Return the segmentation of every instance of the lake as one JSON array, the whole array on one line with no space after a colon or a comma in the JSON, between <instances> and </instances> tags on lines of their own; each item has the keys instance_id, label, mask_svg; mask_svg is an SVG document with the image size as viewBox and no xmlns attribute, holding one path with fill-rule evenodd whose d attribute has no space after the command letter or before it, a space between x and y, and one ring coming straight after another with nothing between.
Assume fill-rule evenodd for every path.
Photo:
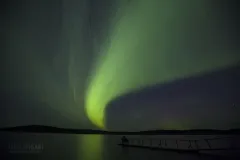
<instances>
[{"instance_id":1,"label":"lake","mask_svg":"<svg viewBox=\"0 0 240 160\"><path fill-rule=\"evenodd\" d=\"M0 159L13 159L32 160L36 159L43 160L53 159L60 160L145 160L166 159L172 160L189 159L193 160L202 159L210 160L215 159L230 159L222 155L235 155L239 154L239 150L235 151L228 151L228 153L218 152L211 153L211 155L206 154L202 155L181 153L162 151L126 147L122 147L116 144L121 143L121 135L88 135L66 134L55 134L15 133L2 132L0 135ZM140 135L127 136L131 143L143 143L137 140L143 140L144 145L154 145L158 145L159 141L163 139L167 141L167 147L174 148L176 144L176 140L183 140L182 142L179 141L179 148L185 148L189 146L188 142L184 140L189 139L197 140L196 139L213 138L220 137L224 139L215 141L211 143L213 148L217 146L221 148L228 147L232 145L239 147L240 141L239 136L215 136L211 135L207 136L195 135ZM200 148L208 148L207 144L203 141L199 142ZM223 156L221 157L211 156L216 154ZM192 144L194 149L195 144ZM222 137L228 137L225 139Z\"/></svg>"}]
</instances>

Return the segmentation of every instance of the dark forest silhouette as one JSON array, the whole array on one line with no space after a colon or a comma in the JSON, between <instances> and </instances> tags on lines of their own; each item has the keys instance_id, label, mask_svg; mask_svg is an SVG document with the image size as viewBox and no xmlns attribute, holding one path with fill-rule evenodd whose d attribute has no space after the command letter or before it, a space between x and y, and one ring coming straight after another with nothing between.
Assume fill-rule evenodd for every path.
<instances>
[{"instance_id":1,"label":"dark forest silhouette","mask_svg":"<svg viewBox=\"0 0 240 160\"><path fill-rule=\"evenodd\" d=\"M231 135L232 134L237 135L235 134L240 134L240 129L220 130L203 129L189 130L155 130L143 131L133 132L113 131L94 130L90 129L70 129L54 127L50 126L36 125L31 125L27 126L19 126L15 127L1 128L0 131L20 132L24 132L43 133L56 133L75 134L103 134L122 135L170 135L216 135L227 134Z\"/></svg>"}]
</instances>

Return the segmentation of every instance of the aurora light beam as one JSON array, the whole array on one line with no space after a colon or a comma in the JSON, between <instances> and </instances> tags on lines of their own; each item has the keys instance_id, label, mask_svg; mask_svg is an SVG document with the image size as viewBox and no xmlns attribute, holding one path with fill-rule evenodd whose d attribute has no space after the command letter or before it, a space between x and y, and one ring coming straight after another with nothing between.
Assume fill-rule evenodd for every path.
<instances>
[{"instance_id":1,"label":"aurora light beam","mask_svg":"<svg viewBox=\"0 0 240 160\"><path fill-rule=\"evenodd\" d=\"M86 92L86 112L90 120L96 125L101 128L105 128L104 118L105 116L105 108L112 99L131 91L156 84L163 83L185 77L193 76L199 74L212 71L233 65L238 62L240 58L237 50L233 50L229 51L231 43L225 38L219 25L219 21L215 19L213 12L207 0L195 1L190 0L180 1L166 0L168 1L152 0L140 0L132 2L124 7L119 9L112 21L112 29L108 42L104 43L97 62L90 79L89 86Z\"/></svg>"}]
</instances>

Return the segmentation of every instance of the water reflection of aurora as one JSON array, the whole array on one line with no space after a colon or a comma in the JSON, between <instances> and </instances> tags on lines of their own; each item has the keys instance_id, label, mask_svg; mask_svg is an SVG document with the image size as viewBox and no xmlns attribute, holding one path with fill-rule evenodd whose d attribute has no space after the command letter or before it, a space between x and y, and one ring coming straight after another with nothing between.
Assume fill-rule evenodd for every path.
<instances>
[{"instance_id":1,"label":"water reflection of aurora","mask_svg":"<svg viewBox=\"0 0 240 160\"><path fill-rule=\"evenodd\" d=\"M103 151L104 145L103 140L103 135L81 135L81 137L82 138L78 139L79 148L80 152L79 151L78 159L87 159L85 160L92 159L96 159L101 160L103 156Z\"/></svg>"},{"instance_id":2,"label":"water reflection of aurora","mask_svg":"<svg viewBox=\"0 0 240 160\"><path fill-rule=\"evenodd\" d=\"M133 2L118 10L112 24L111 33L109 38L110 42L103 44L96 65L92 73L86 95L86 112L90 120L100 128L105 129L105 111L107 103L113 99L124 94L138 89L179 79L180 78L198 75L234 65L240 60L239 54L239 50L230 50L232 46L230 40L224 36L224 30L218 25L225 25L216 16L214 10L207 0L197 1L185 0L184 2L152 0L139 0Z\"/></svg>"}]
</instances>

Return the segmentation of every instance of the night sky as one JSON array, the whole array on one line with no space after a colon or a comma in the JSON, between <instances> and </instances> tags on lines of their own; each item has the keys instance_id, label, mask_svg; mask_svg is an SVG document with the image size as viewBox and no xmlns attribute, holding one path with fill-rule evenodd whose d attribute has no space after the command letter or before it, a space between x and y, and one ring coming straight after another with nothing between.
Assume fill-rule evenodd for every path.
<instances>
[{"instance_id":1,"label":"night sky","mask_svg":"<svg viewBox=\"0 0 240 160\"><path fill-rule=\"evenodd\" d=\"M16 0L6 0L1 3L1 65L1 90L0 127L22 125L37 124L71 128L85 128L115 130L175 129L190 129L205 128L224 129L240 127L240 75L239 20L237 11L239 7L238 0L141 0Z\"/></svg>"}]
</instances>

